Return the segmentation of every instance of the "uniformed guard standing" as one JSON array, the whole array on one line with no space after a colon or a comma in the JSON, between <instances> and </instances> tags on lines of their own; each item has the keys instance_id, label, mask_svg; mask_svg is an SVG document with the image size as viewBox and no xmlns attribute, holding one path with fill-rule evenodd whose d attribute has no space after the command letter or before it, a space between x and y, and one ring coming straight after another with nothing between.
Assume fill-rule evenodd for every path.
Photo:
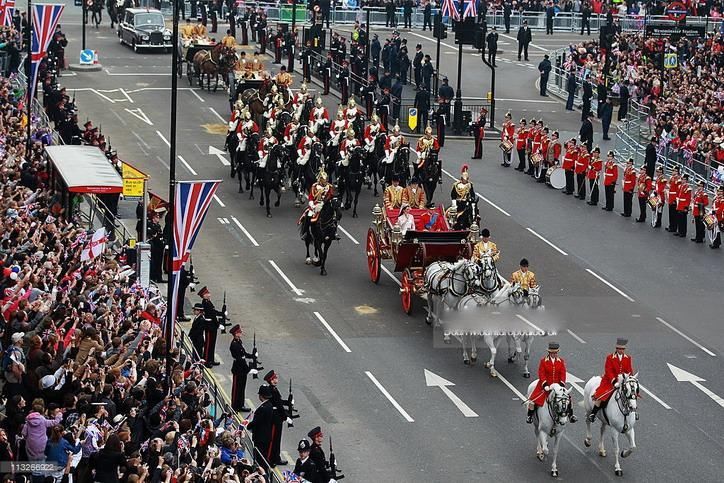
<instances>
[{"instance_id":1,"label":"uniformed guard standing","mask_svg":"<svg viewBox=\"0 0 724 483\"><path fill-rule=\"evenodd\" d=\"M242 40L241 45L248 45L249 41L248 36L248 30L250 19L250 7L246 7L246 9L242 17L241 22L242 36Z\"/></svg>"},{"instance_id":2,"label":"uniformed guard standing","mask_svg":"<svg viewBox=\"0 0 724 483\"><path fill-rule=\"evenodd\" d=\"M633 158L629 158L624 169L623 180L623 213L620 215L626 217L631 217L633 194L636 181L636 174L633 165Z\"/></svg>"},{"instance_id":3,"label":"uniformed guard standing","mask_svg":"<svg viewBox=\"0 0 724 483\"><path fill-rule=\"evenodd\" d=\"M593 206L597 206L599 198L599 187L600 175L604 164L600 158L600 147L596 146L593 151L592 156L591 156L587 173L587 178L589 182L590 199L587 203Z\"/></svg>"},{"instance_id":4,"label":"uniformed guard standing","mask_svg":"<svg viewBox=\"0 0 724 483\"><path fill-rule=\"evenodd\" d=\"M581 144L578 150L578 155L576 158L574 166L574 171L576 176L577 192L574 196L580 200L586 200L586 174L590 159L590 155L585 144Z\"/></svg>"},{"instance_id":5,"label":"uniformed guard standing","mask_svg":"<svg viewBox=\"0 0 724 483\"><path fill-rule=\"evenodd\" d=\"M527 141L528 132L527 123L525 119L520 119L520 126L515 136L515 148L517 152L519 161L518 165L515 170L523 172L525 168L525 161ZM572 187L571 190L572 193Z\"/></svg>"},{"instance_id":6,"label":"uniformed guard standing","mask_svg":"<svg viewBox=\"0 0 724 483\"><path fill-rule=\"evenodd\" d=\"M445 142L446 124L450 110L449 103L445 102L445 99L441 98L437 109L434 114L434 120L436 127L438 142L440 147L444 147Z\"/></svg>"},{"instance_id":7,"label":"uniformed guard standing","mask_svg":"<svg viewBox=\"0 0 724 483\"><path fill-rule=\"evenodd\" d=\"M341 103L344 105L348 104L349 98L350 78L349 65L347 61L344 61L342 65L342 69L338 75L338 84L340 88L341 96Z\"/></svg>"},{"instance_id":8,"label":"uniformed guard standing","mask_svg":"<svg viewBox=\"0 0 724 483\"><path fill-rule=\"evenodd\" d=\"M502 161L501 166L508 167L511 165L512 149L515 136L515 125L512 120L512 114L507 111L501 130L501 143L510 146L510 149L504 146L502 153Z\"/></svg>"},{"instance_id":9,"label":"uniformed guard standing","mask_svg":"<svg viewBox=\"0 0 724 483\"><path fill-rule=\"evenodd\" d=\"M286 44L288 60L287 68L290 73L293 72L293 65L294 55L296 55L296 46L297 34L296 30L288 32L287 41L287 46Z\"/></svg>"},{"instance_id":10,"label":"uniformed guard standing","mask_svg":"<svg viewBox=\"0 0 724 483\"><path fill-rule=\"evenodd\" d=\"M474 140L474 151L473 155L470 159L482 159L482 149L483 151L482 142L484 139L484 119L481 115L472 125Z\"/></svg>"},{"instance_id":11,"label":"uniformed guard standing","mask_svg":"<svg viewBox=\"0 0 724 483\"><path fill-rule=\"evenodd\" d=\"M216 342L218 334L219 324L219 316L226 316L223 312L217 311L210 299L211 294L207 287L203 287L198 293L202 300L202 304L204 311L205 324L204 329L204 349L203 356L206 366L210 368L221 364L215 360L215 354Z\"/></svg>"},{"instance_id":12,"label":"uniformed guard standing","mask_svg":"<svg viewBox=\"0 0 724 483\"><path fill-rule=\"evenodd\" d=\"M683 175L683 179L680 185L676 202L676 207L678 223L678 231L675 235L683 238L686 237L688 225L688 215L692 199L692 190L689 184L689 175L687 173Z\"/></svg>"},{"instance_id":13,"label":"uniformed guard standing","mask_svg":"<svg viewBox=\"0 0 724 483\"><path fill-rule=\"evenodd\" d=\"M160 213L154 212L147 227L146 241L151 245L150 276L151 281L158 283L163 282L162 275L162 270L164 246L163 231L159 222L160 220Z\"/></svg>"},{"instance_id":14,"label":"uniformed guard standing","mask_svg":"<svg viewBox=\"0 0 724 483\"><path fill-rule=\"evenodd\" d=\"M283 44L284 44L284 36L281 30L277 30L276 34L272 38L274 43L275 53L275 57L274 64L281 64Z\"/></svg>"},{"instance_id":15,"label":"uniformed guard standing","mask_svg":"<svg viewBox=\"0 0 724 483\"><path fill-rule=\"evenodd\" d=\"M246 407L245 402L245 392L248 374L257 374L258 370L250 368L246 359L253 359L253 355L246 352L242 340L243 332L240 325L236 324L229 332L234 336L229 348L233 361L231 370L232 376L231 402L232 408L236 411L249 412L250 408Z\"/></svg>"},{"instance_id":16,"label":"uniformed guard standing","mask_svg":"<svg viewBox=\"0 0 724 483\"><path fill-rule=\"evenodd\" d=\"M267 385L260 385L258 393L261 403L254 413L252 421L248 424L247 429L252 432L252 439L256 453L264 457L259 459L262 463L267 462L271 463L272 459L273 440L274 432L274 410L272 400L273 393L271 387ZM268 467L264 470L270 471Z\"/></svg>"},{"instance_id":17,"label":"uniformed guard standing","mask_svg":"<svg viewBox=\"0 0 724 483\"><path fill-rule=\"evenodd\" d=\"M710 249L718 249L721 245L721 228L724 227L724 186L718 186L715 197L712 205L712 209L711 213L716 217L717 225L713 230L714 235L710 236Z\"/></svg>"},{"instance_id":18,"label":"uniformed guard standing","mask_svg":"<svg viewBox=\"0 0 724 483\"><path fill-rule=\"evenodd\" d=\"M382 124L386 131L388 128L388 123L390 111L390 106L391 100L389 87L383 87L382 93L380 97L376 102L376 110Z\"/></svg>"},{"instance_id":19,"label":"uniformed guard standing","mask_svg":"<svg viewBox=\"0 0 724 483\"><path fill-rule=\"evenodd\" d=\"M249 27L251 31L252 37L252 41L255 42L257 41L257 28L258 14L256 9L247 7L250 11L249 20Z\"/></svg>"},{"instance_id":20,"label":"uniformed guard standing","mask_svg":"<svg viewBox=\"0 0 724 483\"><path fill-rule=\"evenodd\" d=\"M668 205L668 211L669 225L665 230L672 233L677 233L676 202L681 183L680 168L676 165L669 180L668 187L667 201Z\"/></svg>"},{"instance_id":21,"label":"uniformed guard standing","mask_svg":"<svg viewBox=\"0 0 724 483\"><path fill-rule=\"evenodd\" d=\"M311 41L308 40L306 43L304 48L301 53L303 82L304 81L308 82L306 83L311 83L311 74L312 56L312 52Z\"/></svg>"},{"instance_id":22,"label":"uniformed guard standing","mask_svg":"<svg viewBox=\"0 0 724 483\"><path fill-rule=\"evenodd\" d=\"M330 475L327 469L329 465L326 458L323 448L323 439L324 435L320 427L318 426L308 432L307 436L309 437L312 442L309 457L316 464L318 473L318 483L329 483L330 479L335 475Z\"/></svg>"},{"instance_id":23,"label":"uniformed guard standing","mask_svg":"<svg viewBox=\"0 0 724 483\"><path fill-rule=\"evenodd\" d=\"M609 151L607 155L607 160L604 169L604 179L605 201L605 205L602 209L606 211L613 211L614 207L615 189L618 178L618 168L615 161L613 151Z\"/></svg>"},{"instance_id":24,"label":"uniformed guard standing","mask_svg":"<svg viewBox=\"0 0 724 483\"><path fill-rule=\"evenodd\" d=\"M330 81L332 74L332 53L328 52L324 65L322 67L323 84L324 88L323 91L323 95L328 95L330 92Z\"/></svg>"},{"instance_id":25,"label":"uniformed guard standing","mask_svg":"<svg viewBox=\"0 0 724 483\"><path fill-rule=\"evenodd\" d=\"M235 16L236 10L235 2L234 1L232 8L229 8L228 16L229 28L233 37L236 38L236 20Z\"/></svg>"},{"instance_id":26,"label":"uniformed guard standing","mask_svg":"<svg viewBox=\"0 0 724 483\"><path fill-rule=\"evenodd\" d=\"M652 189L652 180L648 175L646 171L646 166L641 166L637 179L637 190L640 215L635 221L641 223L646 221L647 203L649 195Z\"/></svg>"},{"instance_id":27,"label":"uniformed guard standing","mask_svg":"<svg viewBox=\"0 0 724 483\"><path fill-rule=\"evenodd\" d=\"M268 41L267 34L268 29L267 22L267 18L265 14L261 14L258 23L257 28L259 36L260 50L260 54L264 55L266 53L267 41Z\"/></svg>"},{"instance_id":28,"label":"uniformed guard standing","mask_svg":"<svg viewBox=\"0 0 724 483\"><path fill-rule=\"evenodd\" d=\"M659 203L655 212L656 220L653 227L656 228L660 228L662 224L663 209L666 202L666 196L667 180L664 174L663 166L659 166L656 168L655 188L656 192L659 199Z\"/></svg>"},{"instance_id":29,"label":"uniformed guard standing","mask_svg":"<svg viewBox=\"0 0 724 483\"><path fill-rule=\"evenodd\" d=\"M204 316L204 306L200 303L195 303L192 309L194 318L188 334L195 351L194 358L196 360L203 358L205 342L204 338L206 323Z\"/></svg>"},{"instance_id":30,"label":"uniformed guard standing","mask_svg":"<svg viewBox=\"0 0 724 483\"><path fill-rule=\"evenodd\" d=\"M703 222L703 218L706 212L706 209L709 204L709 197L705 190L705 183L702 179L697 182L697 189L693 197L693 214L695 226L695 237L690 240L696 243L703 243L705 235L705 227Z\"/></svg>"},{"instance_id":31,"label":"uniformed guard standing","mask_svg":"<svg viewBox=\"0 0 724 483\"><path fill-rule=\"evenodd\" d=\"M264 380L268 383L272 393L271 399L274 417L273 415L272 439L271 452L269 462L272 466L279 465L285 465L289 463L281 458L281 442L283 426L284 422L290 423L292 421L284 407L289 405L289 401L283 400L277 387L278 381L278 375L272 370L265 375Z\"/></svg>"}]
</instances>

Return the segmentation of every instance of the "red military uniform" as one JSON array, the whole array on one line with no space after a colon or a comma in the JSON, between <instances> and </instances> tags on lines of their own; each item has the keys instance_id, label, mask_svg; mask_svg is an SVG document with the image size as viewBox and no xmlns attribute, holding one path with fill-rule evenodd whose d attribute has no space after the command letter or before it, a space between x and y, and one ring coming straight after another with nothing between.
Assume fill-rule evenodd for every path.
<instances>
[{"instance_id":1,"label":"red military uniform","mask_svg":"<svg viewBox=\"0 0 724 483\"><path fill-rule=\"evenodd\" d=\"M521 126L519 129L515 138L515 144L516 150L525 150L529 131L526 127Z\"/></svg>"},{"instance_id":2,"label":"red military uniform","mask_svg":"<svg viewBox=\"0 0 724 483\"><path fill-rule=\"evenodd\" d=\"M553 158L550 162L552 163L550 164L557 164L560 159L560 157L562 150L562 146L560 142L556 139L553 144Z\"/></svg>"},{"instance_id":3,"label":"red military uniform","mask_svg":"<svg viewBox=\"0 0 724 483\"><path fill-rule=\"evenodd\" d=\"M513 143L515 132L515 124L511 121L504 121L501 132L501 141L508 140Z\"/></svg>"},{"instance_id":4,"label":"red military uniform","mask_svg":"<svg viewBox=\"0 0 724 483\"><path fill-rule=\"evenodd\" d=\"M552 358L550 354L540 360L538 375L538 383L531 395L530 400L537 406L543 406L546 400L547 394L543 387L556 383L565 387L567 373L565 363L563 359L559 357Z\"/></svg>"},{"instance_id":5,"label":"red military uniform","mask_svg":"<svg viewBox=\"0 0 724 483\"><path fill-rule=\"evenodd\" d=\"M664 175L660 175L656 180L656 192L660 199L662 203L666 201L666 193L667 181Z\"/></svg>"},{"instance_id":6,"label":"red military uniform","mask_svg":"<svg viewBox=\"0 0 724 483\"><path fill-rule=\"evenodd\" d=\"M641 198L647 199L652 189L652 180L646 173L642 171L637 177L637 181L638 197Z\"/></svg>"},{"instance_id":7,"label":"red military uniform","mask_svg":"<svg viewBox=\"0 0 724 483\"><path fill-rule=\"evenodd\" d=\"M676 199L676 210L679 212L688 212L692 199L692 190L688 183L682 183L679 189L678 195Z\"/></svg>"},{"instance_id":8,"label":"red military uniform","mask_svg":"<svg viewBox=\"0 0 724 483\"><path fill-rule=\"evenodd\" d=\"M670 204L676 204L676 200L678 196L678 193L681 180L680 176L677 174L673 174L669 181L667 203Z\"/></svg>"},{"instance_id":9,"label":"red military uniform","mask_svg":"<svg viewBox=\"0 0 724 483\"><path fill-rule=\"evenodd\" d=\"M714 213L717 218L718 222L720 223L724 222L724 197L717 196L714 200L712 207Z\"/></svg>"},{"instance_id":10,"label":"red military uniform","mask_svg":"<svg viewBox=\"0 0 724 483\"><path fill-rule=\"evenodd\" d=\"M589 164L590 154L584 151L580 151L577 155L574 162L574 172L578 175L585 174Z\"/></svg>"},{"instance_id":11,"label":"red military uniform","mask_svg":"<svg viewBox=\"0 0 724 483\"><path fill-rule=\"evenodd\" d=\"M382 124L378 123L377 125L370 124L365 127L364 134L364 139L366 144L369 144L373 142L377 134L385 132L385 128Z\"/></svg>"},{"instance_id":12,"label":"red military uniform","mask_svg":"<svg viewBox=\"0 0 724 483\"><path fill-rule=\"evenodd\" d=\"M693 216L695 217L704 216L705 212L705 208L709 205L709 198L705 190L699 187L694 195L693 201L694 205L693 210Z\"/></svg>"},{"instance_id":13,"label":"red military uniform","mask_svg":"<svg viewBox=\"0 0 724 483\"><path fill-rule=\"evenodd\" d=\"M605 166L604 181L604 186L608 186L615 185L618 179L618 167L614 161L607 161Z\"/></svg>"},{"instance_id":14,"label":"red military uniform","mask_svg":"<svg viewBox=\"0 0 724 483\"><path fill-rule=\"evenodd\" d=\"M573 171L574 169L578 154L577 146L568 143L566 147L566 152L563 159L562 168L567 171Z\"/></svg>"},{"instance_id":15,"label":"red military uniform","mask_svg":"<svg viewBox=\"0 0 724 483\"><path fill-rule=\"evenodd\" d=\"M596 180L600 175L603 165L603 161L597 156L591 158L589 164L587 174L587 180Z\"/></svg>"},{"instance_id":16,"label":"red military uniform","mask_svg":"<svg viewBox=\"0 0 724 483\"><path fill-rule=\"evenodd\" d=\"M634 189L636 181L636 175L635 171L633 167L629 167L627 166L624 171L623 180L623 191L632 193Z\"/></svg>"},{"instance_id":17,"label":"red military uniform","mask_svg":"<svg viewBox=\"0 0 724 483\"><path fill-rule=\"evenodd\" d=\"M607 401L614 390L614 385L617 381L619 375L628 374L633 374L632 359L628 354L623 354L619 356L616 352L606 356L604 371L601 382L593 395L593 399Z\"/></svg>"}]
</instances>

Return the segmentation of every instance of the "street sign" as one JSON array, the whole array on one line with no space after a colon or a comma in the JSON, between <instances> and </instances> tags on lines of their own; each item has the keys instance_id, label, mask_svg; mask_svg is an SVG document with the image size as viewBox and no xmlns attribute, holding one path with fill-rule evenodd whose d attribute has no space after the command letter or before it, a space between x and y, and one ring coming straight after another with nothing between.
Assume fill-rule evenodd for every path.
<instances>
[{"instance_id":1,"label":"street sign","mask_svg":"<svg viewBox=\"0 0 724 483\"><path fill-rule=\"evenodd\" d=\"M675 25L671 24L667 25L663 24L647 24L645 28L645 33L646 37L663 38L669 38L673 41L678 41L681 37L694 38L703 38L705 35L705 25Z\"/></svg>"},{"instance_id":2,"label":"street sign","mask_svg":"<svg viewBox=\"0 0 724 483\"><path fill-rule=\"evenodd\" d=\"M86 50L82 50L80 53L80 57L79 62L81 65L91 65L94 63L95 55L93 50L87 49Z\"/></svg>"},{"instance_id":3,"label":"street sign","mask_svg":"<svg viewBox=\"0 0 724 483\"><path fill-rule=\"evenodd\" d=\"M675 1L666 6L665 13L668 19L674 21L679 22L685 20L688 12L685 4L679 1Z\"/></svg>"},{"instance_id":4,"label":"street sign","mask_svg":"<svg viewBox=\"0 0 724 483\"><path fill-rule=\"evenodd\" d=\"M411 131L413 131L416 129L418 122L418 112L416 108L409 108L408 117L408 125Z\"/></svg>"},{"instance_id":5,"label":"street sign","mask_svg":"<svg viewBox=\"0 0 724 483\"><path fill-rule=\"evenodd\" d=\"M148 175L147 175L126 162L122 162L123 195L127 199L142 199L144 196L144 190L145 182L148 178Z\"/></svg>"},{"instance_id":6,"label":"street sign","mask_svg":"<svg viewBox=\"0 0 724 483\"><path fill-rule=\"evenodd\" d=\"M664 67L667 69L673 69L678 67L678 55L675 53L666 53L664 59Z\"/></svg>"}]
</instances>

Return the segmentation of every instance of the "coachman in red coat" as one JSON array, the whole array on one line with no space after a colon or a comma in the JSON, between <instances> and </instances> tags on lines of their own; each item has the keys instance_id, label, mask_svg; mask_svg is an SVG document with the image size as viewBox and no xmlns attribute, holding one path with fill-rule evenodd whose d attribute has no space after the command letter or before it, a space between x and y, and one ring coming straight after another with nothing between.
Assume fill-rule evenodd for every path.
<instances>
[{"instance_id":1,"label":"coachman in red coat","mask_svg":"<svg viewBox=\"0 0 724 483\"><path fill-rule=\"evenodd\" d=\"M531 394L526 422L531 423L536 407L542 407L545 403L552 384L558 384L565 387L567 374L565 362L559 355L559 344L556 342L550 342L548 348L548 355L542 359L539 364L537 385ZM571 403L569 416L571 422L575 422L576 420L572 413L572 405Z\"/></svg>"},{"instance_id":2,"label":"coachman in red coat","mask_svg":"<svg viewBox=\"0 0 724 483\"><path fill-rule=\"evenodd\" d=\"M594 401L594 406L588 417L591 422L595 421L596 414L603 403L607 401L618 387L620 383L620 377L626 374L631 375L634 373L632 363L632 359L629 355L625 353L627 343L626 339L618 338L616 345L616 351L605 358L604 372L600 384L592 396Z\"/></svg>"}]
</instances>

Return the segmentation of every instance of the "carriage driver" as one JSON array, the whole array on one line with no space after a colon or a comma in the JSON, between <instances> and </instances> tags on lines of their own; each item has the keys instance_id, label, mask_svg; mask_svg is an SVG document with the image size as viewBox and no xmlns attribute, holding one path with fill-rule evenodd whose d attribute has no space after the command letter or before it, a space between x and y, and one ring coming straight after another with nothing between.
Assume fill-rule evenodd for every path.
<instances>
[{"instance_id":1,"label":"carriage driver","mask_svg":"<svg viewBox=\"0 0 724 483\"><path fill-rule=\"evenodd\" d=\"M405 143L405 139L401 132L400 128L398 123L396 123L392 131L387 138L385 145L386 158L382 161L386 164L392 164L397 152L401 146Z\"/></svg>"},{"instance_id":2,"label":"carriage driver","mask_svg":"<svg viewBox=\"0 0 724 483\"><path fill-rule=\"evenodd\" d=\"M628 340L622 338L618 338L616 344L615 352L607 355L605 360L604 369L600 384L592 396L594 405L588 416L589 422L594 422L597 414L603 404L605 406L612 393L620 386L624 374L629 375L633 375L632 358L625 352Z\"/></svg>"},{"instance_id":3,"label":"carriage driver","mask_svg":"<svg viewBox=\"0 0 724 483\"><path fill-rule=\"evenodd\" d=\"M309 117L309 121L313 121L315 125L315 129L323 128L325 124L329 123L329 115L328 110L324 107L323 102L321 97L317 97L315 102L315 106L310 113Z\"/></svg>"},{"instance_id":4,"label":"carriage driver","mask_svg":"<svg viewBox=\"0 0 724 483\"><path fill-rule=\"evenodd\" d=\"M268 127L265 132L265 136L260 140L258 146L259 164L259 168L265 168L268 157L270 151L272 146L273 146L279 143L274 136L272 129Z\"/></svg>"},{"instance_id":5,"label":"carriage driver","mask_svg":"<svg viewBox=\"0 0 724 483\"><path fill-rule=\"evenodd\" d=\"M365 149L370 153L374 148L375 143L378 133L385 132L385 128L380 124L378 115L374 114L371 119L369 125L365 127L364 134Z\"/></svg>"},{"instance_id":6,"label":"carriage driver","mask_svg":"<svg viewBox=\"0 0 724 483\"><path fill-rule=\"evenodd\" d=\"M528 269L529 263L527 259L523 258L520 262L520 269L512 273L511 279L512 283L518 283L525 297L529 295L529 290L537 287L538 285L534 272L533 272Z\"/></svg>"},{"instance_id":7,"label":"carriage driver","mask_svg":"<svg viewBox=\"0 0 724 483\"><path fill-rule=\"evenodd\" d=\"M237 125L237 135L240 141L238 149L242 152L246 150L246 142L249 136L253 133L259 133L259 128L255 121L252 118L251 114L248 109L244 109L241 114L242 120Z\"/></svg>"},{"instance_id":8,"label":"carriage driver","mask_svg":"<svg viewBox=\"0 0 724 483\"><path fill-rule=\"evenodd\" d=\"M559 357L559 344L556 342L550 342L548 346L548 354L540 361L538 373L538 382L529 399L528 404L528 409L526 421L529 424L533 422L533 417L536 407L542 407L546 402L547 396L550 390L550 385L557 383L565 388L567 375L565 361ZM573 406L572 401L569 405L569 418L571 423L575 423L577 419L573 414Z\"/></svg>"},{"instance_id":9,"label":"carriage driver","mask_svg":"<svg viewBox=\"0 0 724 483\"><path fill-rule=\"evenodd\" d=\"M353 128L349 127L346 132L347 137L340 143L339 151L340 159L338 162L338 164L344 167L348 167L350 159L349 157L353 148L360 145L359 140L357 140L355 136L355 132Z\"/></svg>"},{"instance_id":10,"label":"carriage driver","mask_svg":"<svg viewBox=\"0 0 724 483\"><path fill-rule=\"evenodd\" d=\"M423 209L426 205L426 196L424 190L419 185L419 180L413 176L403 193L403 201L409 204L411 208L418 209Z\"/></svg>"},{"instance_id":11,"label":"carriage driver","mask_svg":"<svg viewBox=\"0 0 724 483\"><path fill-rule=\"evenodd\" d=\"M328 181L328 176L324 169L320 169L317 179L317 182L313 184L310 190L308 200L308 207L306 211L307 216L316 218L320 212L325 202L331 200L334 195L334 188Z\"/></svg>"},{"instance_id":12,"label":"carriage driver","mask_svg":"<svg viewBox=\"0 0 724 483\"><path fill-rule=\"evenodd\" d=\"M481 232L482 240L475 244L471 260L477 263L485 253L489 253L496 264L499 261L500 253L495 243L490 240L490 232L488 228L484 228Z\"/></svg>"},{"instance_id":13,"label":"carriage driver","mask_svg":"<svg viewBox=\"0 0 724 483\"><path fill-rule=\"evenodd\" d=\"M438 152L440 148L438 141L433 135L433 131L431 127L428 123L423 136L418 140L415 151L418 158L418 163L416 167L417 170L422 169L428 156L431 151Z\"/></svg>"},{"instance_id":14,"label":"carriage driver","mask_svg":"<svg viewBox=\"0 0 724 483\"><path fill-rule=\"evenodd\" d=\"M386 210L395 209L400 208L403 202L404 190L401 186L399 186L400 179L398 175L393 175L391 179L392 184L385 189L383 197L384 199L384 205Z\"/></svg>"},{"instance_id":15,"label":"carriage driver","mask_svg":"<svg viewBox=\"0 0 724 483\"><path fill-rule=\"evenodd\" d=\"M300 140L297 146L297 153L298 155L297 164L301 165L305 165L309 159L310 154L312 150L312 145L319 142L318 138L314 135L314 123L310 120L306 133Z\"/></svg>"},{"instance_id":16,"label":"carriage driver","mask_svg":"<svg viewBox=\"0 0 724 483\"><path fill-rule=\"evenodd\" d=\"M338 146L342 140L344 133L348 127L348 124L344 117L344 113L341 104L338 110L336 118L330 126L330 133L331 137L330 141L332 146Z\"/></svg>"}]
</instances>

